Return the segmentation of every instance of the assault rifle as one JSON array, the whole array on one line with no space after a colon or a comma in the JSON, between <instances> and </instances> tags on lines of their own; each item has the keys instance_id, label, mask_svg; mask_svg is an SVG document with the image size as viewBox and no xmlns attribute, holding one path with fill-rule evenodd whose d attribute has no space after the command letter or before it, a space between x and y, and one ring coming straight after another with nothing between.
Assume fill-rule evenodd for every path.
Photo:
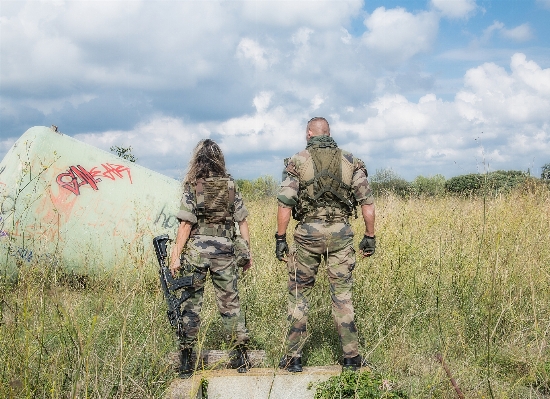
<instances>
[{"instance_id":1,"label":"assault rifle","mask_svg":"<svg viewBox=\"0 0 550 399\"><path fill-rule=\"evenodd\" d=\"M177 330L178 336L182 335L181 324L181 313L180 308L181 304L187 300L191 295L190 291L185 289L182 292L180 297L178 298L176 291L184 288L193 286L193 275L189 276L174 278L165 262L167 255L167 249L166 244L170 240L168 235L162 235L153 238L153 244L160 267L159 271L160 277L160 282L167 304L167 315L171 326Z\"/></svg>"}]
</instances>

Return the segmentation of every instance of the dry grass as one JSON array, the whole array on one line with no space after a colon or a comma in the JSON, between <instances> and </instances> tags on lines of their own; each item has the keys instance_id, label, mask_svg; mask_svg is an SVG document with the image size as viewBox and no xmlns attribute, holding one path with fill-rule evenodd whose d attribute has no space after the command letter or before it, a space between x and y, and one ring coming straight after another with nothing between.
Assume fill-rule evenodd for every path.
<instances>
[{"instance_id":1,"label":"dry grass","mask_svg":"<svg viewBox=\"0 0 550 399\"><path fill-rule=\"evenodd\" d=\"M541 398L550 396L550 355L548 347L550 324L550 245L550 195L548 190L537 189L489 199L434 198L403 200L391 196L377 201L377 228L378 246L375 257L358 260L355 275L354 300L363 353L380 372L392 378L413 397L454 398L455 393L435 355L441 352L467 398ZM36 267L22 269L18 285L0 287L1 318L0 331L0 397L102 397L161 397L174 374L166 362L166 355L177 347L165 316L165 307L154 268L126 271L120 276L96 277L87 282L86 288L75 288L69 279L52 282L50 270ZM274 365L282 351L286 328L286 268L274 258L275 200L248 201L255 267L241 280L241 293L254 348L265 349ZM310 330L311 338L306 349L306 363L310 365L333 364L339 360L340 349L331 314L327 280L322 268L311 305ZM207 289L200 343L205 348L223 348L224 337L211 290ZM362 224L358 219L354 223L357 245L362 233Z\"/></svg>"}]
</instances>

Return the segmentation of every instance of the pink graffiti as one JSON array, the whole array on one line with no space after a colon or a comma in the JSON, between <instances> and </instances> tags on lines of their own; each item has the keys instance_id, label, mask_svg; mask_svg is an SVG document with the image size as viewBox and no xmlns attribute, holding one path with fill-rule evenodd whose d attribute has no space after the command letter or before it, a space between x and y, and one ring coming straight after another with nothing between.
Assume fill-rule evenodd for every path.
<instances>
[{"instance_id":1,"label":"pink graffiti","mask_svg":"<svg viewBox=\"0 0 550 399\"><path fill-rule=\"evenodd\" d=\"M80 187L87 184L91 186L93 190L99 190L97 183L102 182L100 177L104 177L114 181L118 178L123 179L126 175L130 180L131 185L132 183L131 171L127 166L108 163L104 163L99 167L94 167L89 171L79 165L70 167L65 173L62 173L57 176L56 181L60 186L70 191L76 195L80 195Z\"/></svg>"},{"instance_id":2,"label":"pink graffiti","mask_svg":"<svg viewBox=\"0 0 550 399\"><path fill-rule=\"evenodd\" d=\"M67 172L59 174L56 179L57 183L62 187L67 189L72 192L76 195L80 195L80 187L84 185L89 184L94 190L98 190L97 183L101 180L97 180L87 171L82 166L78 165L76 166L71 166Z\"/></svg>"},{"instance_id":3,"label":"pink graffiti","mask_svg":"<svg viewBox=\"0 0 550 399\"><path fill-rule=\"evenodd\" d=\"M129 178L132 185L132 180L131 173L130 169L126 166L122 165L107 163L105 163L100 165L105 169L102 171L95 167L90 170L90 174L95 177L98 176L102 176L108 178L112 180L116 180L116 178L124 178L123 171Z\"/></svg>"}]
</instances>

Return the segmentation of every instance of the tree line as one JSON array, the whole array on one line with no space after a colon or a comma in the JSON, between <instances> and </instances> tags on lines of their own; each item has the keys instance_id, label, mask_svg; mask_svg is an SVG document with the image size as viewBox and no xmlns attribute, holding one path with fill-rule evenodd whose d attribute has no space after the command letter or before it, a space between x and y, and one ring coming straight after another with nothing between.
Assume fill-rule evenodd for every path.
<instances>
[{"instance_id":1,"label":"tree line","mask_svg":"<svg viewBox=\"0 0 550 399\"><path fill-rule=\"evenodd\" d=\"M512 170L499 170L491 172L466 174L447 179L439 173L433 176L417 176L413 181L408 181L400 176L390 168L379 169L372 175L368 177L375 196L395 195L403 198L410 197L435 197L447 195L475 196L482 195L495 195L504 194L516 189L522 188L529 190L539 186L550 187L550 162L543 166L540 178L532 176L527 172ZM253 180L237 179L236 184L243 195L249 199L258 199L276 196L280 184L271 176L262 176Z\"/></svg>"},{"instance_id":2,"label":"tree line","mask_svg":"<svg viewBox=\"0 0 550 399\"><path fill-rule=\"evenodd\" d=\"M508 171L500 170L485 173L467 174L446 179L442 174L427 177L419 175L411 183L400 176L390 168L378 169L373 176L369 176L369 181L376 197L392 194L401 197L435 197L448 194L461 195L496 195L506 193L517 188L531 189L541 184L550 186L550 163L546 163L542 168L540 179L532 176L527 172L512 170ZM258 199L275 196L278 190L279 184L272 176L262 176L253 180L237 179L236 184L243 195L249 199ZM132 147L111 146L110 150L120 157L135 163L137 159L132 153Z\"/></svg>"}]
</instances>

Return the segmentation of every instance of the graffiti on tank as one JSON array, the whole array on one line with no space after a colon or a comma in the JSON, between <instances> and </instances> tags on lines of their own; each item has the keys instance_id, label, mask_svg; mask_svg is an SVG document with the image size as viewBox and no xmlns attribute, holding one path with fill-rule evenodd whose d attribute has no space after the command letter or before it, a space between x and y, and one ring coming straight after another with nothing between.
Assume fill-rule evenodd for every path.
<instances>
[{"instance_id":1,"label":"graffiti on tank","mask_svg":"<svg viewBox=\"0 0 550 399\"><path fill-rule=\"evenodd\" d=\"M164 228L172 228L177 225L178 220L175 215L167 215L165 212L166 205L164 205L158 216L154 223L156 225L160 222L161 226Z\"/></svg>"},{"instance_id":2,"label":"graffiti on tank","mask_svg":"<svg viewBox=\"0 0 550 399\"><path fill-rule=\"evenodd\" d=\"M5 196L1 199L0 210L0 238L9 236L8 232L4 230L4 226L6 221L5 218L6 215L9 216L9 214L13 212L15 208L15 199L10 196Z\"/></svg>"},{"instance_id":3,"label":"graffiti on tank","mask_svg":"<svg viewBox=\"0 0 550 399\"><path fill-rule=\"evenodd\" d=\"M103 163L100 168L96 166L89 170L89 171L80 165L72 166L64 173L59 174L56 179L58 185L70 191L76 195L80 195L80 186L89 185L95 191L99 190L98 183L102 181L100 177L104 177L114 181L118 178L122 179L127 175L132 185L131 171L127 166L108 163Z\"/></svg>"},{"instance_id":4,"label":"graffiti on tank","mask_svg":"<svg viewBox=\"0 0 550 399\"><path fill-rule=\"evenodd\" d=\"M79 165L75 166L71 166L67 172L59 174L56 179L56 182L62 187L72 192L76 195L80 195L80 187L84 185L89 184L94 190L98 190L97 183L101 180L97 180L87 171L82 166Z\"/></svg>"},{"instance_id":5,"label":"graffiti on tank","mask_svg":"<svg viewBox=\"0 0 550 399\"><path fill-rule=\"evenodd\" d=\"M98 176L102 176L110 179L111 180L115 180L118 178L124 178L125 174L127 175L130 180L131 185L132 181L131 173L130 169L126 166L122 165L107 163L101 164L103 170L98 169L98 167L95 167L90 170L90 174L95 177Z\"/></svg>"},{"instance_id":6,"label":"graffiti on tank","mask_svg":"<svg viewBox=\"0 0 550 399\"><path fill-rule=\"evenodd\" d=\"M43 265L56 266L59 264L59 258L52 253L46 253L38 254L27 248L19 247L10 247L8 253L11 256L17 258L30 263L33 259L36 263Z\"/></svg>"},{"instance_id":7,"label":"graffiti on tank","mask_svg":"<svg viewBox=\"0 0 550 399\"><path fill-rule=\"evenodd\" d=\"M9 233L7 232L3 229L4 225L4 221L3 216L0 215L0 238L9 236Z\"/></svg>"},{"instance_id":8,"label":"graffiti on tank","mask_svg":"<svg viewBox=\"0 0 550 399\"><path fill-rule=\"evenodd\" d=\"M15 209L15 199L9 195L2 198L1 199L0 210L0 214L3 215L13 212Z\"/></svg>"}]
</instances>

